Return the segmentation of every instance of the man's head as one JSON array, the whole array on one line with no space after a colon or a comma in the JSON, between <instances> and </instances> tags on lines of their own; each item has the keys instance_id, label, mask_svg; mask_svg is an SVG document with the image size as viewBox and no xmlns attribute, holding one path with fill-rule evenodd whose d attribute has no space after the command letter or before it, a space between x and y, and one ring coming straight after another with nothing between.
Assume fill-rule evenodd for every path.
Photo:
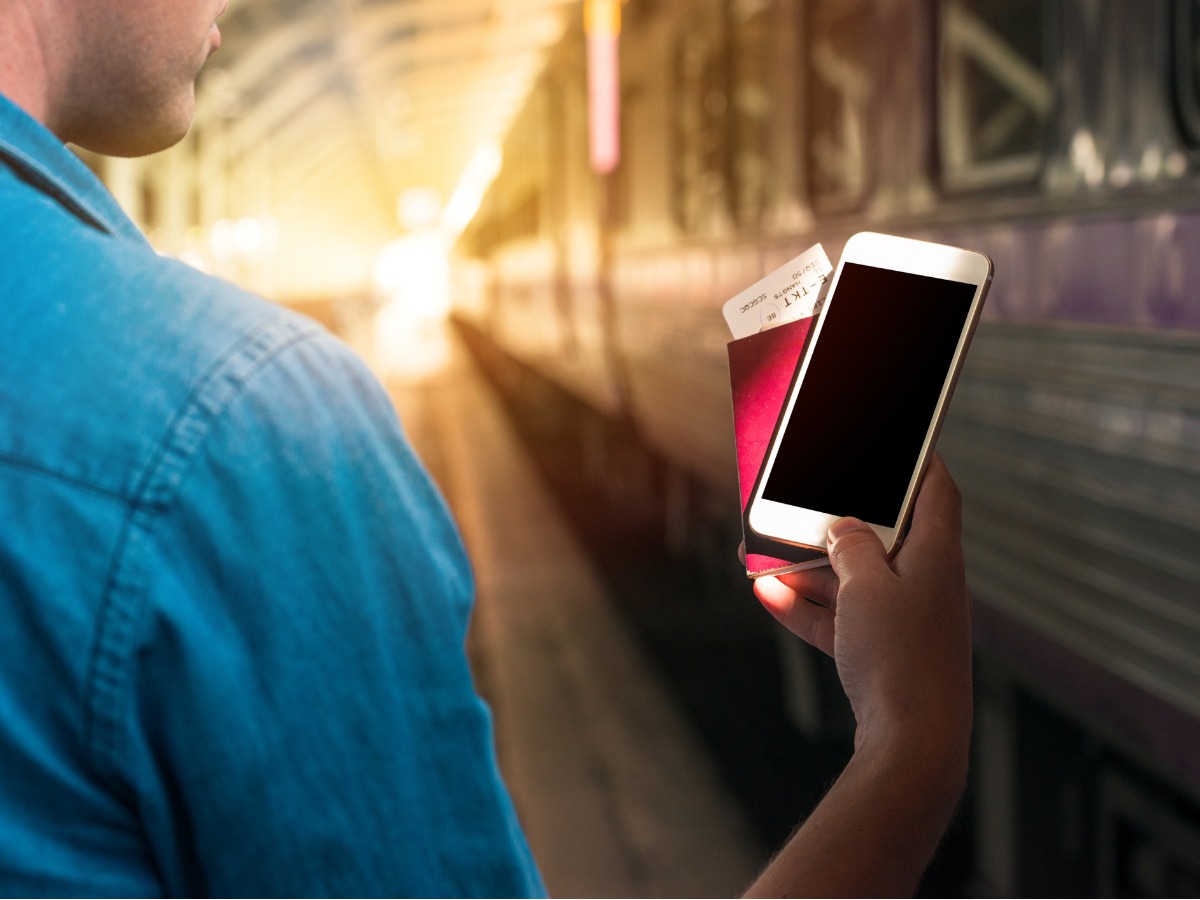
<instances>
[{"instance_id":1,"label":"man's head","mask_svg":"<svg viewBox=\"0 0 1200 900\"><path fill-rule=\"evenodd\" d=\"M224 10L228 0L8 0L0 6L0 56L21 62L0 69L0 90L24 107L62 139L102 154L125 156L143 155L167 148L182 139L191 123L195 105L194 82L204 62L220 43L215 21Z\"/></svg>"}]
</instances>

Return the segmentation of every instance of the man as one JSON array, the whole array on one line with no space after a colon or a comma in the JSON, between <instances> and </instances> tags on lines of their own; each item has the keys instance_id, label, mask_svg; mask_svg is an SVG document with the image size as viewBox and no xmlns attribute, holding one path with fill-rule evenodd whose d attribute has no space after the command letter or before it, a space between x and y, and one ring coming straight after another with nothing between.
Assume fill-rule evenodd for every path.
<instances>
[{"instance_id":1,"label":"man","mask_svg":"<svg viewBox=\"0 0 1200 900\"><path fill-rule=\"evenodd\" d=\"M194 76L219 41L217 2L166 0L6 0L0 7L0 333L0 884L8 895L522 894L542 888L495 765L487 714L473 692L462 648L471 590L467 561L443 507L402 437L387 399L357 360L314 327L154 252L90 173L61 143L68 140L104 153L148 153L179 140L192 118Z\"/></svg>"},{"instance_id":2,"label":"man","mask_svg":"<svg viewBox=\"0 0 1200 900\"><path fill-rule=\"evenodd\" d=\"M195 75L219 42L217 0L5 0L0 5L0 691L0 892L25 895L523 895L543 890L495 765L486 710L474 694L462 647L471 591L466 558L441 502L404 440L386 397L358 361L323 333L278 309L155 253L64 141L111 154L148 154L180 139L192 121ZM760 893L911 891L953 807L965 774L970 718L969 622L958 540L958 496L940 461L930 471L907 546L890 565L873 535L848 519L833 526L832 570L759 583L760 598L785 624L835 656L859 720L855 757L829 796L752 889Z\"/></svg>"}]
</instances>

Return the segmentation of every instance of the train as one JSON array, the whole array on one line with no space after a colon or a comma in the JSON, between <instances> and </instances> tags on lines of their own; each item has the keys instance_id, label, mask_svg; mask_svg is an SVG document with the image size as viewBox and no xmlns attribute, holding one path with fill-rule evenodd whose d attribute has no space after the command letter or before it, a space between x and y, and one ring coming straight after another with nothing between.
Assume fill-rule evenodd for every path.
<instances>
[{"instance_id":1,"label":"train","mask_svg":"<svg viewBox=\"0 0 1200 900\"><path fill-rule=\"evenodd\" d=\"M619 505L644 494L667 544L715 568L717 588L752 613L735 554L740 526L722 302L816 242L836 261L848 236L867 229L980 249L995 261L995 281L938 445L964 495L964 543L975 604L977 724L961 887L981 895L1195 895L1200 889L1200 160L1200 0L627 0L620 33L620 163L610 174L593 172L588 155L586 36L578 23L557 48L505 141L501 171L455 248L455 322L516 405L523 394L561 398L539 414L557 416L570 404L582 470L597 472ZM780 640L782 691L797 729L817 739L845 740L846 712L828 701L828 669L804 646Z\"/></svg>"}]
</instances>

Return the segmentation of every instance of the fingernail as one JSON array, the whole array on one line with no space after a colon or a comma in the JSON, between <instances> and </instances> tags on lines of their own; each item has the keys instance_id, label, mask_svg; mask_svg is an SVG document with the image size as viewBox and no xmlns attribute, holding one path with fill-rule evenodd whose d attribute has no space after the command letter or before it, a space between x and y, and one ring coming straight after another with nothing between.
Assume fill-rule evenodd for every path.
<instances>
[{"instance_id":1,"label":"fingernail","mask_svg":"<svg viewBox=\"0 0 1200 900\"><path fill-rule=\"evenodd\" d=\"M870 528L867 524L857 518L849 517L844 517L837 520L829 526L827 537L827 543L831 545L840 538L856 531L861 531Z\"/></svg>"}]
</instances>

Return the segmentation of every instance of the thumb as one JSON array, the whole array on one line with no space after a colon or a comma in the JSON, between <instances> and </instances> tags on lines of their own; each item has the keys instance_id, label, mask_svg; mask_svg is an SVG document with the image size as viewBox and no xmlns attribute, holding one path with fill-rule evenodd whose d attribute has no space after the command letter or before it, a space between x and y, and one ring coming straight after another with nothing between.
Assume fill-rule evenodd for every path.
<instances>
[{"instance_id":1,"label":"thumb","mask_svg":"<svg viewBox=\"0 0 1200 900\"><path fill-rule=\"evenodd\" d=\"M866 523L856 518L844 517L832 523L828 530L827 543L830 560L840 582L844 583L855 577L882 571L892 573L882 541Z\"/></svg>"}]
</instances>

